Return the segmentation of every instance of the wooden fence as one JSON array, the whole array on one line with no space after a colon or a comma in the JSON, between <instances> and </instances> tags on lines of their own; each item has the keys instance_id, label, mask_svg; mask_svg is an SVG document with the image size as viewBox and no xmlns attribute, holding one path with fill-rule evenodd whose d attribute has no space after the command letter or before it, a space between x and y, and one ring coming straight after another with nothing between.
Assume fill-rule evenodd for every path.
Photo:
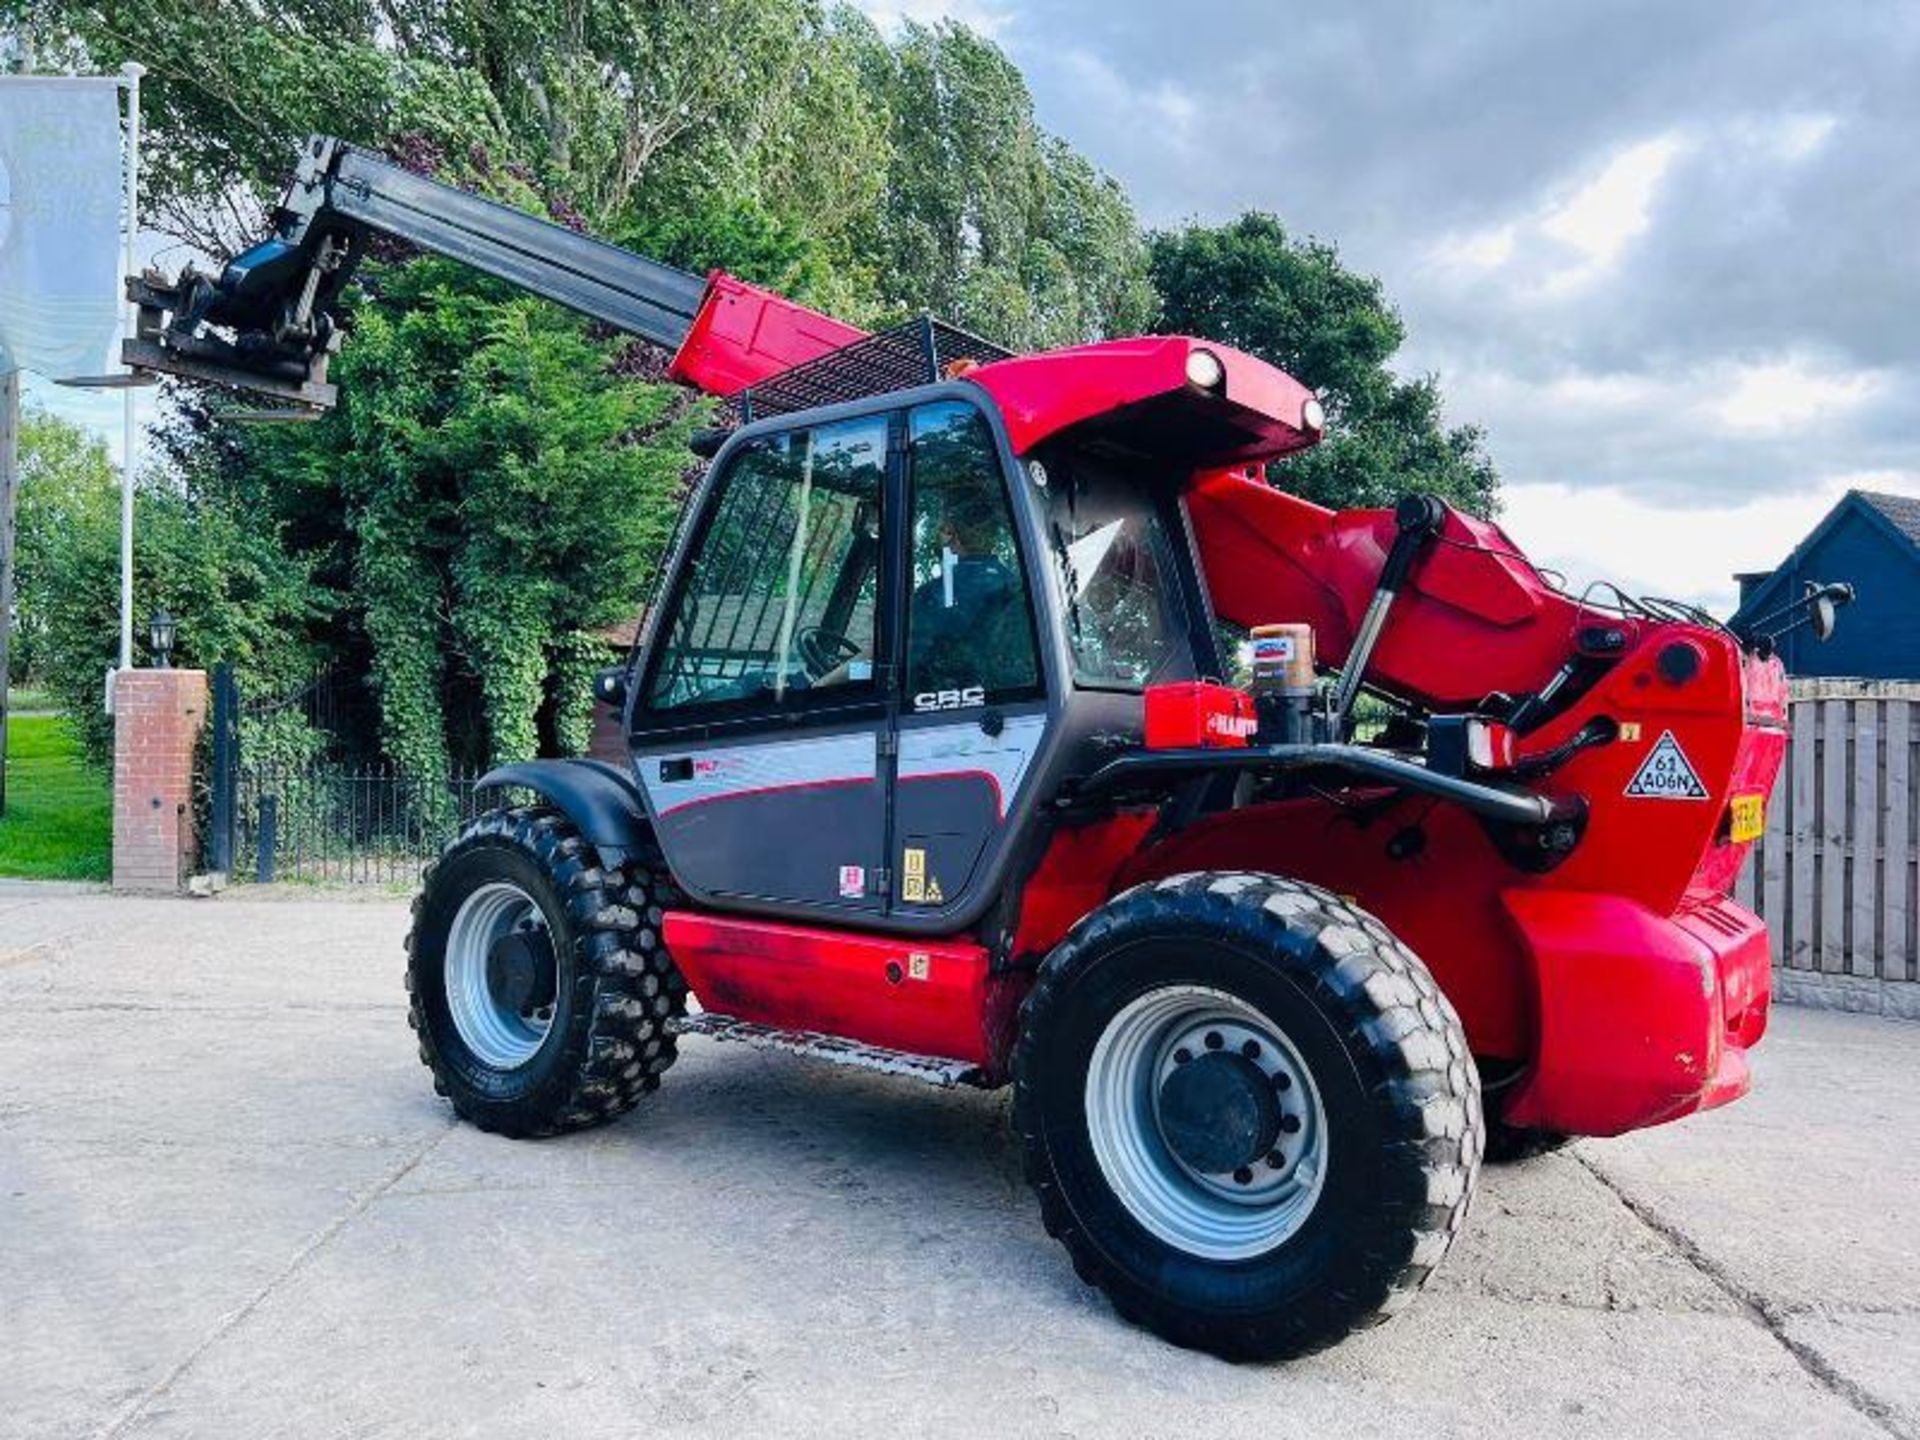
<instances>
[{"instance_id":1,"label":"wooden fence","mask_svg":"<svg viewBox=\"0 0 1920 1440\"><path fill-rule=\"evenodd\" d=\"M1765 917L1771 931L1777 988L1782 998L1920 1016L1920 944L1915 936L1920 904L1916 883L1916 842L1920 842L1920 772L1914 752L1920 741L1920 682L1804 681L1794 683L1787 758L1770 801L1765 834L1739 879L1735 896Z\"/></svg>"}]
</instances>

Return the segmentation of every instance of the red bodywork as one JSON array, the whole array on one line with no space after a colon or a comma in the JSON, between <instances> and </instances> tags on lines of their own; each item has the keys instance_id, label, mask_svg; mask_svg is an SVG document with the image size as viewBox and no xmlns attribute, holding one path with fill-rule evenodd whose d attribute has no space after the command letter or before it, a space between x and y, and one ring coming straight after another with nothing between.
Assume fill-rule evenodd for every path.
<instances>
[{"instance_id":1,"label":"red bodywork","mask_svg":"<svg viewBox=\"0 0 1920 1440\"><path fill-rule=\"evenodd\" d=\"M1218 682L1177 682L1151 687L1145 694L1144 739L1147 750L1158 750L1188 747L1219 748L1246 748L1258 724L1251 694Z\"/></svg>"},{"instance_id":2,"label":"red bodywork","mask_svg":"<svg viewBox=\"0 0 1920 1440\"><path fill-rule=\"evenodd\" d=\"M1577 704L1520 741L1520 758L1553 749L1597 715L1621 724L1621 739L1566 763L1543 788L1586 798L1591 811L1584 841L1564 864L1543 876L1516 872L1473 818L1446 805L1423 817L1413 803L1364 820L1315 799L1235 811L1189 829L1129 866L1122 883L1187 869L1242 866L1298 876L1357 897L1423 957L1460 1011L1476 1053L1528 1064L1505 1113L1513 1123L1586 1134L1613 1134L1726 1102L1747 1088L1745 1052L1765 1028L1771 968L1764 925L1726 897L1748 847L1726 839L1731 797L1769 794L1785 748L1785 680L1777 661L1752 659L1723 631L1595 613L1547 586L1497 525L1450 513L1440 542L1416 568L1373 655L1370 673L1381 687L1439 711L1468 708L1491 691L1534 691L1565 662L1578 627L1599 624L1625 632L1622 658ZM1343 660L1394 533L1389 512L1331 512L1233 473L1200 476L1188 497L1198 546L1219 613L1244 624L1285 618L1313 623L1322 660ZM1652 748L1671 733L1708 794L1703 800L1650 799L1625 793ZM1384 840L1417 817L1428 841L1414 859L1388 860ZM1685 681L1668 680L1658 660L1675 646L1689 653Z\"/></svg>"},{"instance_id":3,"label":"red bodywork","mask_svg":"<svg viewBox=\"0 0 1920 1440\"><path fill-rule=\"evenodd\" d=\"M1080 425L1111 422L1132 412L1151 422L1157 409L1177 404L1189 413L1199 409L1214 421L1210 459L1216 464L1269 460L1313 445L1320 437L1305 416L1313 392L1277 369L1229 347L1179 336L1117 340L999 361L971 372L968 378L992 396L1002 415L1013 450L1021 455L1046 440ZM1200 393L1187 381L1187 358L1198 348L1221 362L1224 380L1214 392Z\"/></svg>"},{"instance_id":4,"label":"red bodywork","mask_svg":"<svg viewBox=\"0 0 1920 1440\"><path fill-rule=\"evenodd\" d=\"M1599 715L1621 727L1616 742L1578 753L1539 788L1584 797L1589 808L1584 840L1558 868L1534 874L1508 860L1482 823L1454 806L1355 790L1228 810L1158 839L1156 811L1142 809L1059 830L1028 880L1000 969L980 936L931 943L708 915L670 915L666 939L702 1003L744 1019L971 1061L1001 1079L1029 969L1083 916L1130 884L1193 869L1254 869L1298 877L1357 898L1426 961L1460 1013L1476 1055L1515 1063L1503 1114L1513 1124L1602 1136L1657 1123L1732 1100L1749 1085L1745 1054L1766 1029L1770 970L1765 927L1727 895L1747 848L1727 838L1730 798L1769 793L1784 750L1785 682L1778 663L1751 658L1722 630L1590 610L1549 586L1496 525L1451 512L1403 590L1369 665L1369 682L1431 712L1469 711L1492 692L1535 692L1567 662L1583 625L1622 631L1618 662L1571 707L1519 741L1520 758L1551 750ZM1343 663L1396 533L1390 511L1330 512L1253 479L1253 466L1315 443L1310 392L1276 369L1228 348L1174 336L1086 346L982 366L967 377L995 400L1016 453L1069 434L1181 435L1171 460L1192 469L1186 497L1201 565L1218 614L1241 624L1310 622L1322 664ZM674 362L674 374L726 394L861 333L717 273L694 331ZM1147 746L1241 743L1246 699L1215 685L1150 691L1142 718ZM1707 795L1682 801L1627 794L1650 750L1671 734ZM1198 347L1222 361L1224 383L1205 393L1188 382L1187 358ZM1389 858L1387 839L1416 826L1426 842L1405 858ZM1659 663L1678 646L1687 664Z\"/></svg>"},{"instance_id":5,"label":"red bodywork","mask_svg":"<svg viewBox=\"0 0 1920 1440\"><path fill-rule=\"evenodd\" d=\"M729 275L723 270L712 271L699 311L667 370L669 377L710 394L728 396L790 368L822 356L865 337L866 332Z\"/></svg>"},{"instance_id":6,"label":"red bodywork","mask_svg":"<svg viewBox=\"0 0 1920 1440\"><path fill-rule=\"evenodd\" d=\"M1012 1021L1025 988L1012 973L994 973L986 949L968 941L903 941L796 925L675 911L665 918L664 937L675 962L704 1006L738 1018L783 1028L856 1038L909 1053L937 1055L996 1069L1012 1043Z\"/></svg>"}]
</instances>

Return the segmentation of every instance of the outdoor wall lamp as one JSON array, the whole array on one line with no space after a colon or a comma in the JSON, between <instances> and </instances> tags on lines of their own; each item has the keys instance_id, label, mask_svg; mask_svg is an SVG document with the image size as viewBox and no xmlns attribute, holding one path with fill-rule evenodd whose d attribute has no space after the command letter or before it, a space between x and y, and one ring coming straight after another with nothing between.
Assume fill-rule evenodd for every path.
<instances>
[{"instance_id":1,"label":"outdoor wall lamp","mask_svg":"<svg viewBox=\"0 0 1920 1440\"><path fill-rule=\"evenodd\" d=\"M171 669L171 655L175 644L177 624L175 618L164 607L153 613L149 623L149 639L154 669Z\"/></svg>"}]
</instances>

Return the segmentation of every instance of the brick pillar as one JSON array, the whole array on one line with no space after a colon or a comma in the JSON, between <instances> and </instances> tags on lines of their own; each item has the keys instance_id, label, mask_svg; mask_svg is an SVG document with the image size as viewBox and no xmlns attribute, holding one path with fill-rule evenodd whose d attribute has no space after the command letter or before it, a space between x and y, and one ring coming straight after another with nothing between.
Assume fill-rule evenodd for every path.
<instances>
[{"instance_id":1,"label":"brick pillar","mask_svg":"<svg viewBox=\"0 0 1920 1440\"><path fill-rule=\"evenodd\" d=\"M115 890L179 892L194 855L192 773L195 744L207 717L208 681L206 671L141 669L119 672L114 678L115 725L113 883Z\"/></svg>"}]
</instances>

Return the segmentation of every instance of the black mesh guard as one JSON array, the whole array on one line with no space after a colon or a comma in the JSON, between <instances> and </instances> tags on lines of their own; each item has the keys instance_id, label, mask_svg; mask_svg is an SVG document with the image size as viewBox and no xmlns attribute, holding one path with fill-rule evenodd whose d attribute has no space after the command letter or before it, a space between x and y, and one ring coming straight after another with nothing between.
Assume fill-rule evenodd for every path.
<instances>
[{"instance_id":1,"label":"black mesh guard","mask_svg":"<svg viewBox=\"0 0 1920 1440\"><path fill-rule=\"evenodd\" d=\"M734 397L741 423L902 390L939 381L954 362L968 359L983 364L1012 357L1010 352L945 321L924 317L892 329L879 332L780 373Z\"/></svg>"}]
</instances>

